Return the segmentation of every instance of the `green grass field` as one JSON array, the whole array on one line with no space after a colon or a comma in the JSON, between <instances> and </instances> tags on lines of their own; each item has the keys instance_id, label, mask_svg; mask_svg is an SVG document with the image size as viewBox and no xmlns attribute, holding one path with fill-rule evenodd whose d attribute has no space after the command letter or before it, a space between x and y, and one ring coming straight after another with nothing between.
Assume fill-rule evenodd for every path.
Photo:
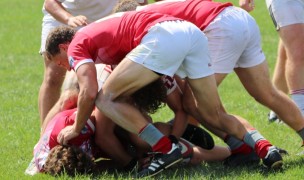
<instances>
[{"instance_id":1,"label":"green grass field","mask_svg":"<svg viewBox=\"0 0 304 180\"><path fill-rule=\"evenodd\" d=\"M52 179L52 177L47 175L41 174L32 177L24 175L24 171L32 157L32 149L39 137L40 126L37 105L37 98L38 92L43 76L43 62L38 52L40 45L41 22L42 16L41 9L43 1L39 1L29 0L25 1L15 0L0 0L0 7L1 16L0 37L0 124L0 179ZM268 124L267 119L267 114L269 110L255 102L244 90L240 84L235 74L231 74L223 83L219 89L222 100L228 112L242 116L247 119L268 139L274 144L289 151L290 155L284 158L285 162L283 171L278 172L266 171L260 167L227 168L218 163L204 164L196 167L182 168L176 168L166 171L154 179L262 179L304 179L303 170L304 158L295 154L300 152L301 139L290 129L286 125L272 124ZM262 42L263 48L268 60L271 74L272 73L275 61L278 38L265 6L265 2L263 1L256 1L256 9L252 14L256 19L260 27L263 41ZM110 174L106 172L95 178L100 179L130 179L131 176L124 174ZM173 114L164 108L152 117L157 121L162 121L170 119ZM93 177L87 176L78 176L77 179L90 179ZM217 144L224 144L217 138L215 138ZM59 179L68 179L68 177L62 177ZM236 0L234 0L236 6Z\"/></svg>"}]
</instances>

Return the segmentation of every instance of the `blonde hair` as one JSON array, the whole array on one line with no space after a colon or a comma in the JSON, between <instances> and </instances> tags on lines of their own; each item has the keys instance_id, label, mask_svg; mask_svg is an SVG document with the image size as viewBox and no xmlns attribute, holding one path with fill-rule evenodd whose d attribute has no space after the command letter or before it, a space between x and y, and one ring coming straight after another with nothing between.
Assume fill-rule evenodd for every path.
<instances>
[{"instance_id":1,"label":"blonde hair","mask_svg":"<svg viewBox=\"0 0 304 180\"><path fill-rule=\"evenodd\" d=\"M141 5L135 0L121 0L113 9L113 13L121 12L132 11L136 10L136 7Z\"/></svg>"}]
</instances>

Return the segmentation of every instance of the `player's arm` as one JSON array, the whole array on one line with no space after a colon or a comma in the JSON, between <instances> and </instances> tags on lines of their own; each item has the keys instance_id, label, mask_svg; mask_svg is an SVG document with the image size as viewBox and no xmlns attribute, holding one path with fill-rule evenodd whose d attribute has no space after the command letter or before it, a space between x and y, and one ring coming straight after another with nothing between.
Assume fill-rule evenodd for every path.
<instances>
[{"instance_id":1,"label":"player's arm","mask_svg":"<svg viewBox=\"0 0 304 180\"><path fill-rule=\"evenodd\" d=\"M171 93L167 95L167 104L169 107L174 113L174 120L173 127L171 133L173 135L177 137L177 138L181 137L185 130L185 128L187 125L187 120L188 116L183 109L182 104L182 94L179 88L177 86Z\"/></svg>"},{"instance_id":2,"label":"player's arm","mask_svg":"<svg viewBox=\"0 0 304 180\"><path fill-rule=\"evenodd\" d=\"M59 99L49 112L44 120L42 125L41 128L41 135L43 134L47 126L47 125L56 114L60 112L65 110L74 108L77 106L77 102L79 90L77 87L71 87L63 92L60 97Z\"/></svg>"},{"instance_id":3,"label":"player's arm","mask_svg":"<svg viewBox=\"0 0 304 180\"><path fill-rule=\"evenodd\" d=\"M90 116L94 107L95 101L97 95L98 89L95 64L93 62L91 63L86 63L82 65L78 68L76 72L78 80L80 90L79 92L77 106L78 108L76 120L76 123L74 123L74 127L76 132L80 133L86 122L86 121Z\"/></svg>"},{"instance_id":4,"label":"player's arm","mask_svg":"<svg viewBox=\"0 0 304 180\"><path fill-rule=\"evenodd\" d=\"M75 122L72 126L68 126L62 130L59 134L57 138L57 141L61 144L67 144L68 141L73 138L79 135L86 122L86 121L90 116L94 107L96 97L98 89L98 86L96 76L96 71L95 64L92 62L88 63L86 63L79 66L76 72L78 80L80 91L78 96L78 100L77 105L78 109L76 118Z\"/></svg>"},{"instance_id":5,"label":"player's arm","mask_svg":"<svg viewBox=\"0 0 304 180\"><path fill-rule=\"evenodd\" d=\"M240 7L248 12L252 11L253 9L254 11L255 3L254 5L254 0L239 0L239 5Z\"/></svg>"},{"instance_id":6,"label":"player's arm","mask_svg":"<svg viewBox=\"0 0 304 180\"><path fill-rule=\"evenodd\" d=\"M75 27L87 25L87 19L86 17L82 15L74 16L67 11L66 10L58 0L45 0L44 5L45 8L47 12L49 12L55 19L64 24L68 25L72 27Z\"/></svg>"}]
</instances>

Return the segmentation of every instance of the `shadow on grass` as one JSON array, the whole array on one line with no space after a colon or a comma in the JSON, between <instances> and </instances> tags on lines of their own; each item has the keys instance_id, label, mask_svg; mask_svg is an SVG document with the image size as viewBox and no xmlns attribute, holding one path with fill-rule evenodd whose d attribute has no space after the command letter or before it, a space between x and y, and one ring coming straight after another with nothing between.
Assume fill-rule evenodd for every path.
<instances>
[{"instance_id":1,"label":"shadow on grass","mask_svg":"<svg viewBox=\"0 0 304 180\"><path fill-rule=\"evenodd\" d=\"M265 178L273 176L282 175L289 169L300 168L304 168L304 158L298 158L294 159L289 159L284 161L284 165L282 169L274 170L270 169L263 166L262 163L253 165L248 165L233 167L224 166L222 163L204 163L200 165L196 166L183 166L173 167L160 173L152 178L152 179L181 179L185 180L190 179L236 179L240 177L246 178L246 175L254 175L262 176ZM116 170L111 170L103 171L99 173L94 175L94 177L99 179L105 177L108 179L131 179L135 173L129 173ZM150 180L151 178L145 178Z\"/></svg>"}]
</instances>

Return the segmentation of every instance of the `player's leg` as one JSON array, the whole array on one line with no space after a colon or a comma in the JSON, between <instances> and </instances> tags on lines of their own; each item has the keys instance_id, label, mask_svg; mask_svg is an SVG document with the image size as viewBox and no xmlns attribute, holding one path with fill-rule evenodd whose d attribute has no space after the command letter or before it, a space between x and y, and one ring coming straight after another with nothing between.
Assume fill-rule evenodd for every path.
<instances>
[{"instance_id":1,"label":"player's leg","mask_svg":"<svg viewBox=\"0 0 304 180\"><path fill-rule=\"evenodd\" d=\"M66 71L64 68L59 67L55 64L54 63L47 60L45 55L44 58L44 78L41 86L39 91L38 102L41 124L42 124L46 116L50 110L54 105L60 97L61 87L64 80L65 75Z\"/></svg>"},{"instance_id":2,"label":"player's leg","mask_svg":"<svg viewBox=\"0 0 304 180\"><path fill-rule=\"evenodd\" d=\"M177 146L171 143L168 137L165 136L150 123L146 120L140 111L134 106L127 102L126 98L136 91L159 77L156 73L148 69L142 65L125 58L113 71L111 75L109 76L102 89L98 94L96 105L105 115L111 119L118 125L132 133L138 134L140 138L148 143L154 152L160 152L163 154L158 158L165 164L160 164L155 167L153 163L149 165L155 168L151 168L144 169L137 175L140 177L151 176L158 173L166 167L174 164L182 160L181 153Z\"/></svg>"},{"instance_id":3,"label":"player's leg","mask_svg":"<svg viewBox=\"0 0 304 180\"><path fill-rule=\"evenodd\" d=\"M197 146L194 146L193 149L193 155L190 161L190 164L197 165L195 164L199 164L203 162L209 162L222 161L231 155L231 152L229 148L227 147L215 145L213 149L209 150L204 149Z\"/></svg>"},{"instance_id":4,"label":"player's leg","mask_svg":"<svg viewBox=\"0 0 304 180\"><path fill-rule=\"evenodd\" d=\"M303 115L304 101L304 83L303 76L304 62L303 60L304 56L302 52L304 48L303 41L304 37L303 33L304 29L304 1L270 1L272 2L267 4L271 17L282 41L284 44L287 53L286 76L289 89L291 93L291 97L295 102L301 110Z\"/></svg>"},{"instance_id":5,"label":"player's leg","mask_svg":"<svg viewBox=\"0 0 304 180\"><path fill-rule=\"evenodd\" d=\"M238 120L236 116L229 115L224 110L217 92L215 80L212 76L198 79L189 79L189 83L197 100L197 104L199 111L206 122L215 128L219 129L243 141L256 151L259 157L263 159L265 165L272 168L278 168L282 166L282 159L278 151L269 143L258 131L250 129L246 129ZM201 89L202 85L206 88Z\"/></svg>"},{"instance_id":6,"label":"player's leg","mask_svg":"<svg viewBox=\"0 0 304 180\"><path fill-rule=\"evenodd\" d=\"M188 84L185 84L182 89L183 89L183 101L184 109L190 114L194 117L207 129L214 134L222 139L229 147L233 156L229 158L229 161L227 158L226 164L232 165L231 164L232 161L234 166L248 162L255 162L259 163L260 159L254 152L252 148L246 144L241 140L238 139L233 136L228 135L227 133L221 130L215 128L209 125L199 113L196 107L196 103L191 90L188 86ZM238 121L239 121L247 128L245 129L249 129L253 130L254 128L244 119L238 116ZM223 79L224 76L219 76L219 78ZM219 75L215 73L215 78Z\"/></svg>"},{"instance_id":7,"label":"player's leg","mask_svg":"<svg viewBox=\"0 0 304 180\"><path fill-rule=\"evenodd\" d=\"M265 57L261 49L260 40L260 34L259 29L254 20L247 18L251 21L248 21L248 26L251 30L248 36L248 42L238 61L238 68L234 69L246 89L257 101L273 110L282 120L296 131L302 131L304 127L304 121L302 116L300 112L294 103L287 96L275 89L271 82L267 62L265 61ZM304 138L303 133L300 132L300 137ZM283 42L286 48L286 44L283 40ZM289 56L287 53L288 59L289 61ZM300 36L304 37L302 34Z\"/></svg>"},{"instance_id":8,"label":"player's leg","mask_svg":"<svg viewBox=\"0 0 304 180\"><path fill-rule=\"evenodd\" d=\"M144 127L149 123L144 119L142 114L132 105L127 102L125 102L123 97L127 97L142 87L155 80L159 77L159 75L137 63L125 58L114 70L105 83L102 89L98 95L96 102L97 107L101 109L109 118L113 119L114 122L125 129L133 133L137 133Z\"/></svg>"},{"instance_id":9,"label":"player's leg","mask_svg":"<svg viewBox=\"0 0 304 180\"><path fill-rule=\"evenodd\" d=\"M96 145L112 159L116 161L120 166L121 167L125 167L131 162L132 158L125 150L125 149L118 138L114 133L114 129L116 125L112 120L108 118L98 110L96 108L95 112L96 124L95 141Z\"/></svg>"},{"instance_id":10,"label":"player's leg","mask_svg":"<svg viewBox=\"0 0 304 180\"><path fill-rule=\"evenodd\" d=\"M286 79L286 68L287 56L286 52L285 47L281 39L280 40L278 46L278 54L277 58L273 75L272 81L274 85L277 89L281 91L285 94L288 94L289 92Z\"/></svg>"},{"instance_id":11,"label":"player's leg","mask_svg":"<svg viewBox=\"0 0 304 180\"><path fill-rule=\"evenodd\" d=\"M303 41L304 39L304 23L300 24L295 24L283 27L279 30L279 34L286 48L288 58L286 70L286 76L289 88L291 92L291 96L301 110L303 115L304 113L304 59L304 53L303 55L304 47ZM304 8L303 10L303 15L304 13Z\"/></svg>"},{"instance_id":12,"label":"player's leg","mask_svg":"<svg viewBox=\"0 0 304 180\"><path fill-rule=\"evenodd\" d=\"M286 79L286 65L287 57L285 48L281 40L280 39L278 46L278 52L275 67L274 69L272 81L275 87L276 88L281 91L285 94L288 94L289 92ZM282 122L278 117L276 113L271 110L269 114L268 113L268 118L269 122Z\"/></svg>"},{"instance_id":13,"label":"player's leg","mask_svg":"<svg viewBox=\"0 0 304 180\"><path fill-rule=\"evenodd\" d=\"M267 62L265 60L262 64L249 68L236 68L235 71L246 89L252 97L253 97L259 102L269 108L273 110L284 122L297 131L304 127L304 121L302 116L299 110L293 102L287 96L275 89L271 82L268 70Z\"/></svg>"},{"instance_id":14,"label":"player's leg","mask_svg":"<svg viewBox=\"0 0 304 180\"><path fill-rule=\"evenodd\" d=\"M160 76L156 73L173 76L175 72L183 73L184 66L182 66L184 59L189 53L194 40L201 43L194 43L199 45L203 43L207 45L207 39L202 34L199 29L192 24L184 21L166 21L153 26L141 41L141 44L131 51L128 55L114 70L105 83L103 89L98 95L96 103L99 109L109 117L117 124L129 131L137 134L152 147L152 150L162 152L162 155L156 157L149 167L139 172L138 176L142 177L154 175L163 170L182 160L181 153L179 149L173 143L151 124L148 123L138 109L131 105L124 102L123 98L128 96L149 83L156 80ZM202 54L201 59L207 55ZM193 33L197 34L194 38ZM200 73L205 75L205 72ZM196 49L199 51L202 49ZM194 67L196 64L192 64Z\"/></svg>"},{"instance_id":15,"label":"player's leg","mask_svg":"<svg viewBox=\"0 0 304 180\"><path fill-rule=\"evenodd\" d=\"M236 118L226 113L221 103L217 90L215 79L213 75L207 77L196 79L187 79L190 85L195 97L197 101L197 106L199 112L207 123L214 128L222 130L231 134L239 139L242 139L246 133L246 128L237 122Z\"/></svg>"},{"instance_id":16,"label":"player's leg","mask_svg":"<svg viewBox=\"0 0 304 180\"><path fill-rule=\"evenodd\" d=\"M44 62L44 76L43 81L40 88L38 96L38 108L40 117L40 121L41 125L42 125L45 118L49 111L54 105L60 96L61 86L63 82L66 70L49 61L46 56L45 53L45 45L47 37L50 31L54 28L60 25L60 23L55 21L43 21L42 27L41 40L41 44L39 53L42 55Z\"/></svg>"}]
</instances>

